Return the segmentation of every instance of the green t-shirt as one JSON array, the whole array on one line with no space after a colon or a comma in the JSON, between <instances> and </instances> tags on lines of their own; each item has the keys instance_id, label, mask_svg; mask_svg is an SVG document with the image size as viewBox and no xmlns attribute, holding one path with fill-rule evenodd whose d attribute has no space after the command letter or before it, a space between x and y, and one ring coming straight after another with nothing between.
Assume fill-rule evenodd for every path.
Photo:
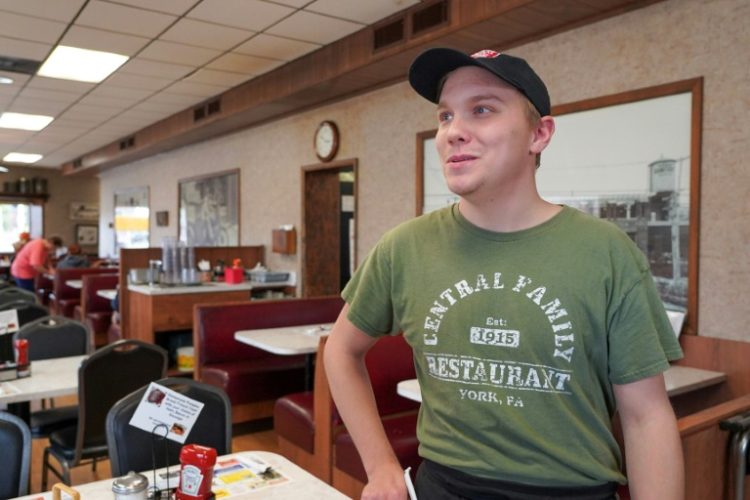
<instances>
[{"instance_id":1,"label":"green t-shirt","mask_svg":"<svg viewBox=\"0 0 750 500\"><path fill-rule=\"evenodd\" d=\"M469 224L455 205L406 222L385 235L354 276L342 295L350 306L349 320L372 337L402 330L412 348L423 399L418 424L420 456L476 476L535 485L582 486L624 481L619 448L610 428L616 406L611 384L629 383L667 370L669 361L683 356L653 282L645 256L616 226L568 207L540 226L512 233L493 233Z\"/></svg>"}]
</instances>

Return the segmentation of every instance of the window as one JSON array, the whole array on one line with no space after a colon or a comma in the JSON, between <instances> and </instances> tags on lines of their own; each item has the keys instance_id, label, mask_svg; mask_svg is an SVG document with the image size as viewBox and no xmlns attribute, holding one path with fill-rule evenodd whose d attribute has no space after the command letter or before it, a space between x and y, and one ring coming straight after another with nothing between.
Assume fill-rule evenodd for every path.
<instances>
[{"instance_id":1,"label":"window","mask_svg":"<svg viewBox=\"0 0 750 500\"><path fill-rule=\"evenodd\" d=\"M0 203L0 253L14 253L13 243L18 242L18 237L21 232L29 232L33 238L41 236L43 224L42 219L42 206L28 203Z\"/></svg>"}]
</instances>

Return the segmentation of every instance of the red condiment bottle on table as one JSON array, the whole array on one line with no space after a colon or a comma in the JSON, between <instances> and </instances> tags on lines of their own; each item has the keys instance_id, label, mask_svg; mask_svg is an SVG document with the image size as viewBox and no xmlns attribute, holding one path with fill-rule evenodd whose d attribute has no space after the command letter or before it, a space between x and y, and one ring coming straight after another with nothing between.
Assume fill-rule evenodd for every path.
<instances>
[{"instance_id":1,"label":"red condiment bottle on table","mask_svg":"<svg viewBox=\"0 0 750 500\"><path fill-rule=\"evenodd\" d=\"M28 339L15 339L14 344L16 357L17 375L20 378L26 377L30 375L30 366L28 358Z\"/></svg>"},{"instance_id":2,"label":"red condiment bottle on table","mask_svg":"<svg viewBox=\"0 0 750 500\"><path fill-rule=\"evenodd\" d=\"M194 444L189 444L182 447L180 455L181 469L179 485L175 493L175 500L207 500L214 497L211 490L213 476L213 469L217 458L217 454L216 450L212 448Z\"/></svg>"}]
</instances>

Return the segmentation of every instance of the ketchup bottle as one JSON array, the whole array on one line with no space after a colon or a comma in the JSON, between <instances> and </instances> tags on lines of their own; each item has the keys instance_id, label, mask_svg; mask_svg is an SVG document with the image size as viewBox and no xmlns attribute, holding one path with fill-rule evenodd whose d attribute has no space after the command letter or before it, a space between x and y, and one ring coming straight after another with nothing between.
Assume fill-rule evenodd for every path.
<instances>
[{"instance_id":1,"label":"ketchup bottle","mask_svg":"<svg viewBox=\"0 0 750 500\"><path fill-rule=\"evenodd\" d=\"M28 357L28 339L16 339L15 342L16 359L17 371L17 376L20 378L30 376L30 369Z\"/></svg>"},{"instance_id":2,"label":"ketchup bottle","mask_svg":"<svg viewBox=\"0 0 750 500\"><path fill-rule=\"evenodd\" d=\"M214 497L211 490L213 476L213 469L216 462L217 454L216 450L212 448L194 444L189 444L182 447L180 455L181 469L179 486L175 493L175 500L207 500Z\"/></svg>"}]
</instances>

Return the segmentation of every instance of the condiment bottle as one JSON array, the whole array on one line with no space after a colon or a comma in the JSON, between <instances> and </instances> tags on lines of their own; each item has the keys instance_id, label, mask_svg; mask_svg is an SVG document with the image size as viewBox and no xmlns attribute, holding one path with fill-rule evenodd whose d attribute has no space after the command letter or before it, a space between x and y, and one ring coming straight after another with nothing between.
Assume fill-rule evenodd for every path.
<instances>
[{"instance_id":1,"label":"condiment bottle","mask_svg":"<svg viewBox=\"0 0 750 500\"><path fill-rule=\"evenodd\" d=\"M15 348L17 371L17 375L19 378L28 377L30 374L30 366L28 358L28 339L16 339L14 342Z\"/></svg>"},{"instance_id":2,"label":"condiment bottle","mask_svg":"<svg viewBox=\"0 0 750 500\"><path fill-rule=\"evenodd\" d=\"M175 500L207 500L212 497L212 493L211 489L213 477L213 469L216 462L217 454L216 449L194 444L189 444L182 447L180 455L181 469L179 486L175 493Z\"/></svg>"}]
</instances>

